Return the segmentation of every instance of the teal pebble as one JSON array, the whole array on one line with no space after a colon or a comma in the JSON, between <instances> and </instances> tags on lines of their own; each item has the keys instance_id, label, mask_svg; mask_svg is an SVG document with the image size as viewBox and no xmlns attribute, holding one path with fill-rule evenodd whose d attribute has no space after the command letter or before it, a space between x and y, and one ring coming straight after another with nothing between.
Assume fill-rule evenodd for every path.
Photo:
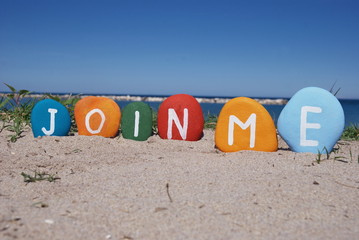
<instances>
[{"instance_id":1,"label":"teal pebble","mask_svg":"<svg viewBox=\"0 0 359 240\"><path fill-rule=\"evenodd\" d=\"M58 102L54 100L50 99L46 99L38 102L34 107L31 113L31 121L32 129L34 137L45 136L67 136L69 132L71 125L71 119L68 111L65 106Z\"/></svg>"}]
</instances>

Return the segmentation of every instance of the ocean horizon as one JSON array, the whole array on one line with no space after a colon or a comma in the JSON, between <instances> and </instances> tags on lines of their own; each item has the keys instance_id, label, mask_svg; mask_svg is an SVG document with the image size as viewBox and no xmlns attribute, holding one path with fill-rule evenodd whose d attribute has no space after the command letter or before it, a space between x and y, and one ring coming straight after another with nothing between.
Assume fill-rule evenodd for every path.
<instances>
[{"instance_id":1,"label":"ocean horizon","mask_svg":"<svg viewBox=\"0 0 359 240\"><path fill-rule=\"evenodd\" d=\"M176 94L144 94L122 93L91 93L67 92L30 92L31 95L43 95L47 94L63 96L71 95L74 96L117 96L146 97L164 97L166 98ZM229 99L227 98L246 97L256 99L283 99L288 100L292 97L274 96L261 96L239 95L235 96L227 95L192 95L193 97L200 98L206 98L210 99L219 98ZM338 100L358 100L359 102L359 98L338 98ZM5 91L1 91L0 93L7 94L12 92ZM178 94L182 94L182 93L175 93ZM188 93L184 93L183 94L187 94Z\"/></svg>"}]
</instances>

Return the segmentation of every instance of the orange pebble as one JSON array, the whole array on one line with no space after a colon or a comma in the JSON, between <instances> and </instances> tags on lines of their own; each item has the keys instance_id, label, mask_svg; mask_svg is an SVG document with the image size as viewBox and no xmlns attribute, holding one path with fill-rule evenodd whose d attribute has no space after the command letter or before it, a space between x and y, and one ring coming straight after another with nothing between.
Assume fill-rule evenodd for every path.
<instances>
[{"instance_id":1,"label":"orange pebble","mask_svg":"<svg viewBox=\"0 0 359 240\"><path fill-rule=\"evenodd\" d=\"M239 97L231 100L225 104L220 113L215 132L215 144L218 149L224 152L234 152L243 150L247 150L271 152L277 151L278 143L275 125L270 115L262 105L253 99L244 97Z\"/></svg>"},{"instance_id":2,"label":"orange pebble","mask_svg":"<svg viewBox=\"0 0 359 240\"><path fill-rule=\"evenodd\" d=\"M97 135L105 137L114 137L117 135L120 125L121 116L121 112L119 107L116 102L111 99L104 97L100 97L90 96L84 98L77 102L75 106L74 113L79 135L85 135L89 136L93 135Z\"/></svg>"}]
</instances>

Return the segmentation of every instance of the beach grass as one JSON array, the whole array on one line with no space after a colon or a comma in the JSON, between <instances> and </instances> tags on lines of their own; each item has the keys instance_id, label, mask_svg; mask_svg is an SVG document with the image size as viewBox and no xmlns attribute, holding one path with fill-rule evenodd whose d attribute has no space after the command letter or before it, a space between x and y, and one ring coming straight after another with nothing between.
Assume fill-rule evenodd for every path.
<instances>
[{"instance_id":1,"label":"beach grass","mask_svg":"<svg viewBox=\"0 0 359 240\"><path fill-rule=\"evenodd\" d=\"M21 175L23 176L24 180L24 182L28 183L42 181L56 182L54 181L61 179L53 174L51 174L44 172L40 172L34 171L34 175L33 176L29 174L22 172Z\"/></svg>"},{"instance_id":2,"label":"beach grass","mask_svg":"<svg viewBox=\"0 0 359 240\"><path fill-rule=\"evenodd\" d=\"M10 142L15 142L19 139L27 126L30 126L30 120L31 112L35 104L35 99L30 98L25 101L22 100L30 94L30 91L26 90L17 90L13 87L5 83L11 92L7 94L0 99L0 119L2 123L1 127L0 132L6 129L12 134L8 135Z\"/></svg>"},{"instance_id":3,"label":"beach grass","mask_svg":"<svg viewBox=\"0 0 359 240\"><path fill-rule=\"evenodd\" d=\"M346 127L342 135L341 139L344 140L353 140L358 141L359 139L359 125L355 124L349 125L351 126Z\"/></svg>"},{"instance_id":4,"label":"beach grass","mask_svg":"<svg viewBox=\"0 0 359 240\"><path fill-rule=\"evenodd\" d=\"M204 128L207 129L215 129L216 127L217 122L218 120L218 116L216 115L208 114L206 118L205 119Z\"/></svg>"}]
</instances>

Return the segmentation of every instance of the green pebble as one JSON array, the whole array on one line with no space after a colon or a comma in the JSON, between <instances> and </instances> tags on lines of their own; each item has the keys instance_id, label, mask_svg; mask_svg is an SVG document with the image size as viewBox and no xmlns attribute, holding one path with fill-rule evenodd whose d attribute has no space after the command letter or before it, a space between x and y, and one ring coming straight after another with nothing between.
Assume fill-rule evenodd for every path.
<instances>
[{"instance_id":1,"label":"green pebble","mask_svg":"<svg viewBox=\"0 0 359 240\"><path fill-rule=\"evenodd\" d=\"M148 139L152 134L152 111L149 105L145 103L141 102L132 102L123 108L121 120L121 124L122 134L124 138L129 139L140 141L144 141Z\"/></svg>"}]
</instances>

